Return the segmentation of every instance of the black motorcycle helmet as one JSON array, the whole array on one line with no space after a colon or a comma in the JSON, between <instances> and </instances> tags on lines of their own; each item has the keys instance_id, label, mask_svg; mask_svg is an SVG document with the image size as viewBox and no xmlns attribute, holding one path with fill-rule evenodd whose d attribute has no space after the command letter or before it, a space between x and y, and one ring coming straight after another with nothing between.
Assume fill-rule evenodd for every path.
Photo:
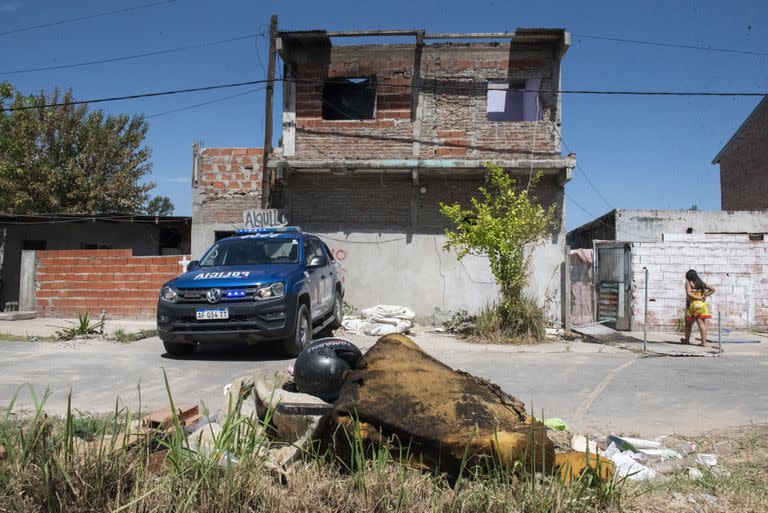
<instances>
[{"instance_id":1,"label":"black motorcycle helmet","mask_svg":"<svg viewBox=\"0 0 768 513\"><path fill-rule=\"evenodd\" d=\"M313 342L304 349L298 356L294 365L294 383L298 391L304 393L318 397L327 402L335 402L339 397L345 373L349 370L358 368L363 355L359 348L347 340L336 338L323 338Z\"/></svg>"}]
</instances>

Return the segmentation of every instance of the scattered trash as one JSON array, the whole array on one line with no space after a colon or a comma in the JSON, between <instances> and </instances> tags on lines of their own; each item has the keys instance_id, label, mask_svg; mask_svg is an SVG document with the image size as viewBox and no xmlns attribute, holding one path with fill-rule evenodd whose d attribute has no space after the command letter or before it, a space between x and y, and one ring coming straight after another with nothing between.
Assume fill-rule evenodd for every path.
<instances>
[{"instance_id":1,"label":"scattered trash","mask_svg":"<svg viewBox=\"0 0 768 513\"><path fill-rule=\"evenodd\" d=\"M545 419L543 421L544 426L550 429L558 431L570 431L567 425L562 419L556 418L551 418Z\"/></svg>"},{"instance_id":2,"label":"scattered trash","mask_svg":"<svg viewBox=\"0 0 768 513\"><path fill-rule=\"evenodd\" d=\"M696 479L700 479L703 477L703 473L699 470L695 468L691 467L686 467L685 472L688 478L696 480Z\"/></svg>"},{"instance_id":3,"label":"scattered trash","mask_svg":"<svg viewBox=\"0 0 768 513\"><path fill-rule=\"evenodd\" d=\"M717 466L717 454L712 454L698 453L696 461L700 464L711 467Z\"/></svg>"},{"instance_id":4,"label":"scattered trash","mask_svg":"<svg viewBox=\"0 0 768 513\"><path fill-rule=\"evenodd\" d=\"M616 465L616 475L620 477L625 477L630 480L653 480L656 476L656 471L642 464L637 462L629 450L624 452L616 452L609 458Z\"/></svg>"},{"instance_id":5,"label":"scattered trash","mask_svg":"<svg viewBox=\"0 0 768 513\"><path fill-rule=\"evenodd\" d=\"M345 317L342 324L345 329L356 334L362 333L373 336L382 336L395 333L408 333L413 326L413 322L415 318L415 313L411 310L404 306L390 305L377 305L360 311L362 318L353 317Z\"/></svg>"},{"instance_id":6,"label":"scattered trash","mask_svg":"<svg viewBox=\"0 0 768 513\"><path fill-rule=\"evenodd\" d=\"M608 435L607 439L609 443L615 444L616 448L622 451L628 451L637 452L636 448L630 443L620 437L613 435Z\"/></svg>"},{"instance_id":7,"label":"scattered trash","mask_svg":"<svg viewBox=\"0 0 768 513\"><path fill-rule=\"evenodd\" d=\"M588 452L591 454L598 454L598 446L596 442L589 440L583 435L574 435L571 439L571 447L574 451L579 452Z\"/></svg>"},{"instance_id":8,"label":"scattered trash","mask_svg":"<svg viewBox=\"0 0 768 513\"><path fill-rule=\"evenodd\" d=\"M690 442L685 442L678 445L677 450L679 454L683 457L685 457L690 454L697 450L697 444Z\"/></svg>"}]
</instances>

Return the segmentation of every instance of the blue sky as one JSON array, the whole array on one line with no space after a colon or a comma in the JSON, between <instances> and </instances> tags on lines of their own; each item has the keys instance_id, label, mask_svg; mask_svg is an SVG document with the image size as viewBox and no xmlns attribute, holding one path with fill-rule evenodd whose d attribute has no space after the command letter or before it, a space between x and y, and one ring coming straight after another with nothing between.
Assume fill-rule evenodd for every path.
<instances>
[{"instance_id":1,"label":"blue sky","mask_svg":"<svg viewBox=\"0 0 768 513\"><path fill-rule=\"evenodd\" d=\"M513 30L518 27L564 27L575 35L563 64L563 89L741 91L768 92L768 57L621 43L584 38L580 34L745 50L768 53L768 1L577 2L453 1L428 2L391 0L384 2L303 1L281 2L178 0L146 9L0 36L0 72L81 62L207 43L263 32L272 13L278 14L281 29L335 29L423 28L430 32L483 32ZM567 226L572 229L592 218L572 201L598 216L610 208L587 183L585 172L612 207L621 208L719 208L719 176L711 160L760 99L756 98L585 96L567 95L563 102L563 139L580 164L567 188ZM262 79L265 75L266 37L256 38L152 57L64 70L0 75L25 92L69 87L81 99ZM206 146L261 146L263 142L263 90L224 101L149 119L150 131L146 142L153 150L155 193L170 196L181 215L191 214L190 170L192 141L201 139ZM141 0L123 2L31 0L0 0L0 32L149 3ZM153 115L236 94L248 88L101 104L106 111Z\"/></svg>"}]
</instances>

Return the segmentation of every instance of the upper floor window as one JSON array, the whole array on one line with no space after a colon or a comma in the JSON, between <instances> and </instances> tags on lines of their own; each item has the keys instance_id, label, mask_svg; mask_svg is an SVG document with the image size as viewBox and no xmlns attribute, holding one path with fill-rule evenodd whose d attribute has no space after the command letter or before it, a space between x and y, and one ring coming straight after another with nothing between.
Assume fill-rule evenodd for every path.
<instances>
[{"instance_id":1,"label":"upper floor window","mask_svg":"<svg viewBox=\"0 0 768 513\"><path fill-rule=\"evenodd\" d=\"M539 92L541 79L528 79L521 81L489 81L487 96L487 120L492 121L537 121L543 118L543 110L539 98Z\"/></svg>"},{"instance_id":2,"label":"upper floor window","mask_svg":"<svg viewBox=\"0 0 768 513\"><path fill-rule=\"evenodd\" d=\"M330 79L325 82L322 92L322 118L328 120L357 120L374 119L376 95L376 85L374 77L362 77L358 78L352 78Z\"/></svg>"}]
</instances>

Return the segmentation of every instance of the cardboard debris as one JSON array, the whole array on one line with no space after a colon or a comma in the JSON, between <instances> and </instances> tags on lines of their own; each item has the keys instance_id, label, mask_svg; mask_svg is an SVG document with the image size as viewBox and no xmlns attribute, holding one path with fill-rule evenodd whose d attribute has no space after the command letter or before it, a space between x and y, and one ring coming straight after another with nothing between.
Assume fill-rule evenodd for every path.
<instances>
[{"instance_id":1,"label":"cardboard debris","mask_svg":"<svg viewBox=\"0 0 768 513\"><path fill-rule=\"evenodd\" d=\"M152 412L145 416L142 420L142 426L155 429L167 429L173 425L173 413L170 407L166 407ZM199 414L199 406L185 403L174 404L179 420L183 423Z\"/></svg>"}]
</instances>

